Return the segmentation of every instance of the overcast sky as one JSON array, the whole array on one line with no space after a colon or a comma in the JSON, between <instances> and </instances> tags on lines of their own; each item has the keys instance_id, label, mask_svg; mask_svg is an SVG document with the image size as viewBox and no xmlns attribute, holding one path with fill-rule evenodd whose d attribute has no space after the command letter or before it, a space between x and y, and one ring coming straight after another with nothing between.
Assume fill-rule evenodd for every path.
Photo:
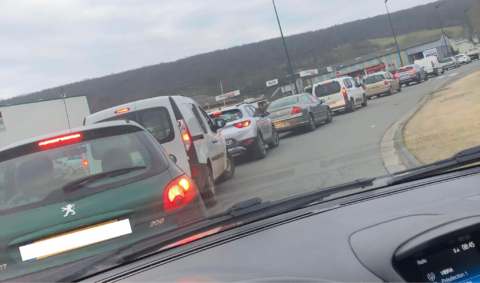
<instances>
[{"instance_id":1,"label":"overcast sky","mask_svg":"<svg viewBox=\"0 0 480 283\"><path fill-rule=\"evenodd\" d=\"M277 37L279 32L271 0L193 0L189 1L145 0L0 0L0 99L37 91L89 78L97 77L164 62L168 62L197 54ZM383 0L294 0L275 0L285 35L317 30L337 24L384 14L385 8ZM433 0L389 0L389 7L391 12L427 3Z\"/></svg>"}]
</instances>

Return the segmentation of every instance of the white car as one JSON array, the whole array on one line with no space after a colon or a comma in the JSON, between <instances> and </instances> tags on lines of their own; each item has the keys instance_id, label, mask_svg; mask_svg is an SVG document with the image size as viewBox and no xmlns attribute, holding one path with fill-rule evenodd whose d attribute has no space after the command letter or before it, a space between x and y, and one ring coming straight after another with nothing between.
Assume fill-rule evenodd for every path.
<instances>
[{"instance_id":1,"label":"white car","mask_svg":"<svg viewBox=\"0 0 480 283\"><path fill-rule=\"evenodd\" d=\"M455 58L460 64L468 64L472 62L472 60L468 55L464 54L458 54L460 55L456 55Z\"/></svg>"},{"instance_id":2,"label":"white car","mask_svg":"<svg viewBox=\"0 0 480 283\"><path fill-rule=\"evenodd\" d=\"M182 170L191 177L199 189L206 204L211 205L216 203L215 181L219 179L226 180L233 177L235 169L235 164L232 156L227 151L224 137L217 132L225 121L218 120L220 126L213 122L199 104L190 98L178 96L163 96L132 102L101 111L86 117L84 121L85 125L108 121L124 119L135 121L144 127L163 147Z\"/></svg>"},{"instance_id":3,"label":"white car","mask_svg":"<svg viewBox=\"0 0 480 283\"><path fill-rule=\"evenodd\" d=\"M74 155L76 156L72 156L68 157L68 158L64 164L65 167L67 168L68 172L69 175L73 175L83 171L84 163L81 155Z\"/></svg>"},{"instance_id":4,"label":"white car","mask_svg":"<svg viewBox=\"0 0 480 283\"><path fill-rule=\"evenodd\" d=\"M428 57L414 61L414 64L419 65L419 66L424 68L424 69L430 77L431 75L436 76L440 75L444 73L444 70L441 63L439 62L437 57L435 56L430 56L432 57Z\"/></svg>"},{"instance_id":5,"label":"white car","mask_svg":"<svg viewBox=\"0 0 480 283\"><path fill-rule=\"evenodd\" d=\"M360 105L364 107L367 106L367 99L364 88L351 77L341 77L314 84L312 89L313 91L313 95L320 99L324 99L332 111L337 112L342 110L346 110L349 112L355 111L356 107Z\"/></svg>"},{"instance_id":6,"label":"white car","mask_svg":"<svg viewBox=\"0 0 480 283\"><path fill-rule=\"evenodd\" d=\"M270 119L265 117L260 111L251 105L243 103L233 106L224 108L209 114L212 119L223 118L226 122L226 126L220 129L222 135L226 141L228 151L233 155L246 154L250 153L255 159L262 159L266 157L266 145L268 144L269 148L277 148L280 142L279 137L274 125Z\"/></svg>"}]
</instances>

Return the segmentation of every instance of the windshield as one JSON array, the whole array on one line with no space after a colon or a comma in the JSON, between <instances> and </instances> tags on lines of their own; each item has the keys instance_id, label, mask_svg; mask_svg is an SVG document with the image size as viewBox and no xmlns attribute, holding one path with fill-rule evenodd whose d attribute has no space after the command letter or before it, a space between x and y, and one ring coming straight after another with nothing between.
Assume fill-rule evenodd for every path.
<instances>
[{"instance_id":1,"label":"windshield","mask_svg":"<svg viewBox=\"0 0 480 283\"><path fill-rule=\"evenodd\" d=\"M280 99L271 103L267 108L268 111L280 108L294 105L298 103L298 97L296 96L290 96L292 97L288 97Z\"/></svg>"},{"instance_id":2,"label":"windshield","mask_svg":"<svg viewBox=\"0 0 480 283\"><path fill-rule=\"evenodd\" d=\"M413 69L413 67L411 66L408 66L401 68L397 70L397 73L401 73L408 72L408 71Z\"/></svg>"},{"instance_id":3,"label":"windshield","mask_svg":"<svg viewBox=\"0 0 480 283\"><path fill-rule=\"evenodd\" d=\"M365 79L365 83L368 85L383 81L385 78L384 79L383 75L377 75L375 76L369 77Z\"/></svg>"},{"instance_id":4,"label":"windshield","mask_svg":"<svg viewBox=\"0 0 480 283\"><path fill-rule=\"evenodd\" d=\"M332 206L345 201L358 204L356 198L392 189L391 179L405 176L414 170L453 156L457 152L480 145L480 62L478 58L480 31L480 2L475 0L419 1L324 1L305 0L243 1L181 0L177 1L5 0L0 1L0 148L0 281L44 282L89 280L93 274L112 274L128 266L141 252L157 253L159 257L182 254L181 249L199 244L185 239L221 226L245 225L257 217L312 207ZM34 252L40 243L73 235L77 246L41 253ZM99 235L104 238L92 243L83 233ZM233 267L220 266L219 273L229 273ZM172 242L185 246L171 252ZM326 228L320 227L319 241ZM155 280L169 281L159 275Z\"/></svg>"},{"instance_id":5,"label":"windshield","mask_svg":"<svg viewBox=\"0 0 480 283\"><path fill-rule=\"evenodd\" d=\"M228 110L218 111L211 114L210 115L211 118L220 118L224 119L227 123L230 122L238 120L243 118L243 116L242 112L238 109L231 109L233 110Z\"/></svg>"},{"instance_id":6,"label":"windshield","mask_svg":"<svg viewBox=\"0 0 480 283\"><path fill-rule=\"evenodd\" d=\"M316 86L315 89L315 96L318 97L322 97L327 96L333 94L339 93L340 91L340 85L337 81L333 81L326 84L321 84Z\"/></svg>"}]
</instances>

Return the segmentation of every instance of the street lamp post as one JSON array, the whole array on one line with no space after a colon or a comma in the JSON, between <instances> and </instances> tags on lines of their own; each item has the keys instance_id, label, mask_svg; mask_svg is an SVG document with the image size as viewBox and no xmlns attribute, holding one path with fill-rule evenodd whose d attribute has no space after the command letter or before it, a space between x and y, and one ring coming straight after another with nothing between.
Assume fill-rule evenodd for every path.
<instances>
[{"instance_id":1,"label":"street lamp post","mask_svg":"<svg viewBox=\"0 0 480 283\"><path fill-rule=\"evenodd\" d=\"M400 58L400 62L402 67L404 66L402 57L401 56L397 41L393 26L389 12L387 4L388 0L385 0L385 4L387 12L391 26L397 50L398 53Z\"/></svg>"},{"instance_id":2,"label":"street lamp post","mask_svg":"<svg viewBox=\"0 0 480 283\"><path fill-rule=\"evenodd\" d=\"M442 36L444 40L446 49L447 49L447 56L450 57L450 53L448 47L445 37L444 30L443 32L443 27L438 11L438 7L439 7L447 2L443 2L437 5L435 5L436 11L441 27L442 32Z\"/></svg>"},{"instance_id":3,"label":"street lamp post","mask_svg":"<svg viewBox=\"0 0 480 283\"><path fill-rule=\"evenodd\" d=\"M469 10L473 8L474 7L471 7L464 11L465 13L466 25L468 34L467 36L469 40L474 40L470 37L472 37L469 30L468 20L467 13Z\"/></svg>"},{"instance_id":4,"label":"street lamp post","mask_svg":"<svg viewBox=\"0 0 480 283\"><path fill-rule=\"evenodd\" d=\"M282 39L286 54L289 66L291 77L292 83L294 84L297 95L299 93L298 90L295 79L289 56L288 52L284 38L283 33L279 19L275 4L274 0L272 0L272 1L277 19Z\"/></svg>"}]
</instances>

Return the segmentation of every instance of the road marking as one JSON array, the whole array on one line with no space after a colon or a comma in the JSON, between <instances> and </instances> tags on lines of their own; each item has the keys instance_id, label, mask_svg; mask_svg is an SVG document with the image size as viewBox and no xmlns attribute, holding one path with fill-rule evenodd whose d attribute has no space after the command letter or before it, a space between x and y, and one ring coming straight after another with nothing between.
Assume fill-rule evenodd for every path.
<instances>
[{"instance_id":1,"label":"road marking","mask_svg":"<svg viewBox=\"0 0 480 283\"><path fill-rule=\"evenodd\" d=\"M446 77L444 76L442 76L438 78L436 79L438 80Z\"/></svg>"},{"instance_id":2,"label":"road marking","mask_svg":"<svg viewBox=\"0 0 480 283\"><path fill-rule=\"evenodd\" d=\"M455 73L450 75L449 76L449 77L457 75L459 73Z\"/></svg>"}]
</instances>

